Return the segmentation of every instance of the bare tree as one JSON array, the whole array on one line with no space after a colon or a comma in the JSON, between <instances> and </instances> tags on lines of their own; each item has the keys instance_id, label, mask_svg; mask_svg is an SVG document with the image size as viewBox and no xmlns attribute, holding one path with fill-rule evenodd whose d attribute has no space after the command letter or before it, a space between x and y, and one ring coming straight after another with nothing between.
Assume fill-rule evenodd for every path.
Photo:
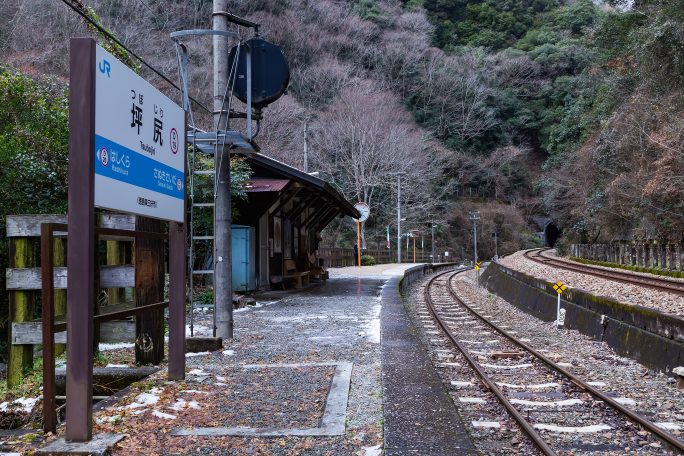
<instances>
[{"instance_id":1,"label":"bare tree","mask_svg":"<svg viewBox=\"0 0 684 456\"><path fill-rule=\"evenodd\" d=\"M436 136L442 140L453 136L465 141L476 137L495 126L497 122L494 111L486 102L493 92L487 77L483 54L476 50L471 50L460 55L446 56L439 51L427 54L424 59L422 77L414 88L416 105L426 118L430 118Z\"/></svg>"},{"instance_id":2,"label":"bare tree","mask_svg":"<svg viewBox=\"0 0 684 456\"><path fill-rule=\"evenodd\" d=\"M430 185L428 172L430 161L423 135L396 98L389 93L377 90L372 84L366 82L345 90L337 101L321 115L316 123L312 155L319 170L350 199L367 203L373 212L377 212L381 205L389 203L392 199L396 180L396 172L406 172L405 182L411 182L413 196L407 195L407 201L420 202L419 195L430 195Z\"/></svg>"}]
</instances>

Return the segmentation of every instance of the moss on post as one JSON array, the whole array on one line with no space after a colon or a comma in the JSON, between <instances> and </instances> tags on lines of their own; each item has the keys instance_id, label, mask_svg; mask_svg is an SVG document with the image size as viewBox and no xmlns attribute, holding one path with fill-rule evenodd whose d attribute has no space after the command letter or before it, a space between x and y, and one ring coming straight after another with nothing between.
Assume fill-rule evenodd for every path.
<instances>
[{"instance_id":1,"label":"moss on post","mask_svg":"<svg viewBox=\"0 0 684 456\"><path fill-rule=\"evenodd\" d=\"M33 345L14 345L10 344L7 368L7 383L9 389L20 385L25 370L33 366ZM11 240L10 247L10 268L25 268L35 266L36 257L34 249L35 244L31 238L16 238ZM17 290L10 292L10 325L14 322L26 322L33 319L33 308L34 292ZM11 339L11 326L10 328L10 341Z\"/></svg>"},{"instance_id":2,"label":"moss on post","mask_svg":"<svg viewBox=\"0 0 684 456\"><path fill-rule=\"evenodd\" d=\"M66 290L62 289L55 289L54 292L53 298L55 317L56 320L66 318L67 299ZM56 266L66 266L66 239L64 238L55 237L53 251L54 258L53 265ZM66 346L65 344L55 344L55 355L57 356L65 352Z\"/></svg>"},{"instance_id":3,"label":"moss on post","mask_svg":"<svg viewBox=\"0 0 684 456\"><path fill-rule=\"evenodd\" d=\"M125 250L120 241L108 240L106 243L106 265L120 265L125 263ZM125 290L121 288L107 288L107 299L108 297L107 305L115 304L124 302L124 298Z\"/></svg>"}]
</instances>

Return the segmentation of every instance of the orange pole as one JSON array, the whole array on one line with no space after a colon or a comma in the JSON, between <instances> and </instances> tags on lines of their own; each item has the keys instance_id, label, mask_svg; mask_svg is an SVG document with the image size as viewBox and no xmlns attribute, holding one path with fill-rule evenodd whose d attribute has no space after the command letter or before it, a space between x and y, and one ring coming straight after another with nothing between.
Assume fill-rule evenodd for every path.
<instances>
[{"instance_id":1,"label":"orange pole","mask_svg":"<svg viewBox=\"0 0 684 456\"><path fill-rule=\"evenodd\" d=\"M413 237L413 263L416 263L416 239L417 238Z\"/></svg>"},{"instance_id":2,"label":"orange pole","mask_svg":"<svg viewBox=\"0 0 684 456\"><path fill-rule=\"evenodd\" d=\"M360 239L361 241L360 232L360 220L357 220L357 253L358 267L361 267L361 246Z\"/></svg>"}]
</instances>

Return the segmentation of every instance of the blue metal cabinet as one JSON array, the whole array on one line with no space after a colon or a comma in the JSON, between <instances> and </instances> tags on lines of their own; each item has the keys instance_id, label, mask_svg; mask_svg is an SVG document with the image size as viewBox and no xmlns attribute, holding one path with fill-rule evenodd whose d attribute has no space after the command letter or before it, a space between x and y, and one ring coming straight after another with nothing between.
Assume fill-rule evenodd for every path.
<instances>
[{"instance_id":1,"label":"blue metal cabinet","mask_svg":"<svg viewBox=\"0 0 684 456\"><path fill-rule=\"evenodd\" d=\"M232 225L232 282L233 290L243 292L252 291L256 289L255 256L256 251L255 246L255 231L254 227L239 225Z\"/></svg>"}]
</instances>

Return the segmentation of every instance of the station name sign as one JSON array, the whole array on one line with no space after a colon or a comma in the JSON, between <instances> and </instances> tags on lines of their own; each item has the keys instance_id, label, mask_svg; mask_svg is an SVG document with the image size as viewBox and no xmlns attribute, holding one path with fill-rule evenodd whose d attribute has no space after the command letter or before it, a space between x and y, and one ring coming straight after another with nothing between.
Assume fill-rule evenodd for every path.
<instances>
[{"instance_id":1,"label":"station name sign","mask_svg":"<svg viewBox=\"0 0 684 456\"><path fill-rule=\"evenodd\" d=\"M97 45L95 64L95 163L94 204L98 207L183 223L185 207L185 152L184 131L185 115L184 110L104 49Z\"/></svg>"}]
</instances>

